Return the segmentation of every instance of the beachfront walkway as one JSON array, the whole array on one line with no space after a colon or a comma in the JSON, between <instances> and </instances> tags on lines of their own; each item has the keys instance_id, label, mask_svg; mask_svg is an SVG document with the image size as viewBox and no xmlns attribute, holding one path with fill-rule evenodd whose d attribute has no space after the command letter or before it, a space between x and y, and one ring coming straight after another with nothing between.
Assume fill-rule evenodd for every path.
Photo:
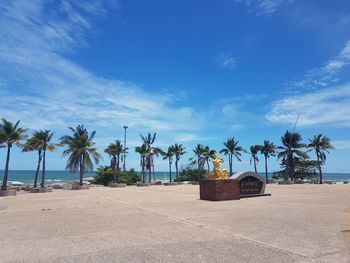
<instances>
[{"instance_id":1,"label":"beachfront walkway","mask_svg":"<svg viewBox=\"0 0 350 263\"><path fill-rule=\"evenodd\" d=\"M20 194L15 197L0 197L0 262L235 262L350 262L350 185L295 185L286 186L268 185L267 190L272 196L235 201L213 202L198 200L198 186L182 185L180 186L155 186L144 188L131 187L123 188L97 188L80 191L57 190L51 193L39 194Z\"/></svg>"}]
</instances>

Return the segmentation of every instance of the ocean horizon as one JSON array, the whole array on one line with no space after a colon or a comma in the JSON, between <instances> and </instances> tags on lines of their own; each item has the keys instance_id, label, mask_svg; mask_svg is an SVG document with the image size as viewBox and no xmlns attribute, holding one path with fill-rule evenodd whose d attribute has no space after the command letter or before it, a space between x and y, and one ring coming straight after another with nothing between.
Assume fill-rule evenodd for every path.
<instances>
[{"instance_id":1,"label":"ocean horizon","mask_svg":"<svg viewBox=\"0 0 350 263\"><path fill-rule=\"evenodd\" d=\"M45 176L46 180L45 181L49 184L66 182L71 181L79 180L79 172L73 173L63 170L47 170ZM26 184L32 184L34 180L35 170L10 170L8 179L9 183L14 182L20 182ZM350 173L323 173L323 179L332 181L337 182L342 182L346 181L350 182ZM169 181L169 172L163 171L155 172L155 176L156 180L165 181ZM85 172L84 178L96 176L96 171ZM4 171L0 169L0 182L1 182ZM41 171L39 174L38 182L42 181L41 180ZM266 174L263 172L259 172L260 175L263 176ZM269 173L269 178L272 178L272 173ZM175 172L173 172L172 175L173 179L175 176ZM141 174L140 170L135 172Z\"/></svg>"}]
</instances>

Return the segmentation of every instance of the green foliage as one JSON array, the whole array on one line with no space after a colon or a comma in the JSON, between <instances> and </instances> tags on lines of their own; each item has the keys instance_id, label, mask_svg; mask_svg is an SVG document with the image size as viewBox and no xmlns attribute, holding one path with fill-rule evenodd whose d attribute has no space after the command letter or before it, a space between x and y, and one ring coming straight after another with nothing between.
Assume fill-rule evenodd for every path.
<instances>
[{"instance_id":1,"label":"green foliage","mask_svg":"<svg viewBox=\"0 0 350 263\"><path fill-rule=\"evenodd\" d=\"M132 185L141 180L140 176L137 173L134 169L130 169L129 171L121 172L114 172L107 166L102 166L97 169L95 179L95 183L98 184L107 186L108 184L109 183L114 181L114 178L116 178L116 182L119 183L124 183L128 185Z\"/></svg>"},{"instance_id":2,"label":"green foliage","mask_svg":"<svg viewBox=\"0 0 350 263\"><path fill-rule=\"evenodd\" d=\"M204 179L206 171L203 169L197 170L199 169L192 169L188 167L180 171L179 177L178 180L173 180L176 181L180 181L178 182L187 181L198 181L198 179Z\"/></svg>"},{"instance_id":3,"label":"green foliage","mask_svg":"<svg viewBox=\"0 0 350 263\"><path fill-rule=\"evenodd\" d=\"M295 161L295 174L294 178L297 179L304 179L313 178L318 176L316 170L318 166L318 162L313 160L306 160L298 158L296 158ZM286 173L285 166L285 162L282 162L282 167L284 167L285 168L280 171L276 172L273 173L273 179L275 179L284 178Z\"/></svg>"}]
</instances>

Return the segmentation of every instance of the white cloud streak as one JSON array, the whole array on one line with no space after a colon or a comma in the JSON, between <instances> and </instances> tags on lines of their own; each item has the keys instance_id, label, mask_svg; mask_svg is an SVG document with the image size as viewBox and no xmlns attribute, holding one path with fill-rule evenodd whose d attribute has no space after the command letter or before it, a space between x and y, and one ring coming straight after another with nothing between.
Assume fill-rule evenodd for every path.
<instances>
[{"instance_id":1,"label":"white cloud streak","mask_svg":"<svg viewBox=\"0 0 350 263\"><path fill-rule=\"evenodd\" d=\"M230 53L220 52L215 57L215 61L216 65L220 68L232 69L236 68L238 64L238 60Z\"/></svg>"},{"instance_id":2,"label":"white cloud streak","mask_svg":"<svg viewBox=\"0 0 350 263\"><path fill-rule=\"evenodd\" d=\"M270 15L276 12L279 7L284 4L293 2L293 0L234 0L236 1L234 2L246 4L245 5L249 11L258 15Z\"/></svg>"}]
</instances>

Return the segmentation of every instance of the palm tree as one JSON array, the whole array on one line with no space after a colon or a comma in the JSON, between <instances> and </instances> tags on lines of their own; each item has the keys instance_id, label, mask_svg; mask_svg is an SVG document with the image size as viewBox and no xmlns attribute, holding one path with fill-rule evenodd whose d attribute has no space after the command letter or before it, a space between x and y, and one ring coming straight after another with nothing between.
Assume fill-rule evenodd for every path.
<instances>
[{"instance_id":1,"label":"palm tree","mask_svg":"<svg viewBox=\"0 0 350 263\"><path fill-rule=\"evenodd\" d=\"M174 155L173 148L170 146L169 146L167 151L165 152L162 151L160 154L163 156L163 160L168 160L169 168L169 179L171 183L172 181L172 171L171 169Z\"/></svg>"},{"instance_id":2,"label":"palm tree","mask_svg":"<svg viewBox=\"0 0 350 263\"><path fill-rule=\"evenodd\" d=\"M8 174L11 149L13 145L19 145L23 139L25 139L25 135L26 129L20 128L19 125L20 121L19 120L15 123L13 123L3 118L0 124L0 142L5 146L3 147L7 147L7 154L5 166L4 176L2 182L1 191L6 191L7 189Z\"/></svg>"},{"instance_id":3,"label":"palm tree","mask_svg":"<svg viewBox=\"0 0 350 263\"><path fill-rule=\"evenodd\" d=\"M255 173L257 173L257 164L259 161L258 157L257 155L260 150L261 147L259 145L255 145L250 147L250 152L251 156L250 163L251 165L253 161Z\"/></svg>"},{"instance_id":4,"label":"palm tree","mask_svg":"<svg viewBox=\"0 0 350 263\"><path fill-rule=\"evenodd\" d=\"M145 144L143 144L140 146L135 147L135 152L139 153L140 155L140 162L142 177L142 182L145 183L145 175L146 159L148 154L148 150Z\"/></svg>"},{"instance_id":5,"label":"palm tree","mask_svg":"<svg viewBox=\"0 0 350 263\"><path fill-rule=\"evenodd\" d=\"M223 154L228 156L229 158L230 177L232 176L233 172L232 168L233 156L235 156L238 161L241 161L240 157L242 152L246 152L246 150L240 146L238 146L239 141L234 139L234 137L230 138L228 138L226 142L224 142L225 149L220 150L220 153L224 153Z\"/></svg>"},{"instance_id":6,"label":"palm tree","mask_svg":"<svg viewBox=\"0 0 350 263\"><path fill-rule=\"evenodd\" d=\"M269 157L271 156L275 156L276 154L276 147L273 143L268 140L264 140L264 144L261 146L260 147L260 151L262 155L263 153L265 160L265 172L266 182L268 185L268 171L267 162Z\"/></svg>"},{"instance_id":7,"label":"palm tree","mask_svg":"<svg viewBox=\"0 0 350 263\"><path fill-rule=\"evenodd\" d=\"M94 167L93 160L97 166L102 158L95 147L93 147L96 143L92 141L96 133L97 132L93 131L90 136L84 125L80 125L75 128L69 127L69 129L73 132L73 136L66 135L61 138L61 145L67 145L68 148L63 152L63 157L69 156L67 162L66 169L67 169L74 173L79 170L80 174L80 180L79 182L82 187L83 183L83 177L86 170L93 170ZM91 159L92 156L93 162Z\"/></svg>"},{"instance_id":8,"label":"palm tree","mask_svg":"<svg viewBox=\"0 0 350 263\"><path fill-rule=\"evenodd\" d=\"M190 163L193 164L197 164L197 167L199 173L203 168L205 162L203 156L205 154L206 150L203 144L197 144L195 148L195 149L192 150L195 155L195 157L188 159L193 162Z\"/></svg>"},{"instance_id":9,"label":"palm tree","mask_svg":"<svg viewBox=\"0 0 350 263\"><path fill-rule=\"evenodd\" d=\"M154 162L153 151L155 148L151 146L154 144L156 137L156 133L153 134L153 135L150 133L149 132L147 136L144 136L140 134L140 136L148 151L148 153L146 156L146 169L148 170L149 178L149 184L151 181L152 169Z\"/></svg>"},{"instance_id":10,"label":"palm tree","mask_svg":"<svg viewBox=\"0 0 350 263\"><path fill-rule=\"evenodd\" d=\"M42 173L42 177L41 188L43 188L45 184L46 161L46 152L47 150L52 151L56 150L57 146L56 144L50 144L50 142L54 134L54 133L49 130L41 130L37 131L34 131L34 133L32 137L28 139L23 148L23 152L32 151L36 150L38 153L38 163L35 177L34 182L34 187L37 187L37 181L40 168L41 161L43 161Z\"/></svg>"},{"instance_id":11,"label":"palm tree","mask_svg":"<svg viewBox=\"0 0 350 263\"><path fill-rule=\"evenodd\" d=\"M207 165L208 173L209 175L210 169L209 161L216 153L216 151L214 150L212 150L208 147L210 146L205 146L203 150L203 167L205 162Z\"/></svg>"},{"instance_id":12,"label":"palm tree","mask_svg":"<svg viewBox=\"0 0 350 263\"><path fill-rule=\"evenodd\" d=\"M281 139L283 146L279 146L278 148L280 151L278 154L278 159L282 158L282 163L284 162L286 166L286 171L284 180L287 181L289 177L293 180L294 179L295 171L295 158L302 158L304 159L308 157L306 153L305 152L300 150L302 148L307 146L301 142L302 140L300 133L292 133L288 131L286 131L286 132L281 138ZM297 157L294 156L296 155Z\"/></svg>"},{"instance_id":13,"label":"palm tree","mask_svg":"<svg viewBox=\"0 0 350 263\"><path fill-rule=\"evenodd\" d=\"M315 135L312 139L309 139L310 143L308 144L307 148L311 148L307 151L311 151L314 150L316 154L317 158L317 162L319 170L320 178L320 184L324 183L323 182L322 170L321 165L325 163L326 159L326 153L329 153L329 150L336 149L331 145L331 141L330 138L321 134L317 134L319 135Z\"/></svg>"},{"instance_id":14,"label":"palm tree","mask_svg":"<svg viewBox=\"0 0 350 263\"><path fill-rule=\"evenodd\" d=\"M175 158L175 165L176 173L176 177L177 183L179 179L178 172L178 162L182 156L182 155L186 154L185 147L181 144L175 143L175 144L171 146L171 150L174 154Z\"/></svg>"},{"instance_id":15,"label":"palm tree","mask_svg":"<svg viewBox=\"0 0 350 263\"><path fill-rule=\"evenodd\" d=\"M105 150L104 150L111 158L111 163L110 165L114 175L114 183L116 183L116 173L120 171L120 158L122 153L128 149L126 148L125 150L120 140L117 140L113 143L109 144Z\"/></svg>"}]
</instances>

